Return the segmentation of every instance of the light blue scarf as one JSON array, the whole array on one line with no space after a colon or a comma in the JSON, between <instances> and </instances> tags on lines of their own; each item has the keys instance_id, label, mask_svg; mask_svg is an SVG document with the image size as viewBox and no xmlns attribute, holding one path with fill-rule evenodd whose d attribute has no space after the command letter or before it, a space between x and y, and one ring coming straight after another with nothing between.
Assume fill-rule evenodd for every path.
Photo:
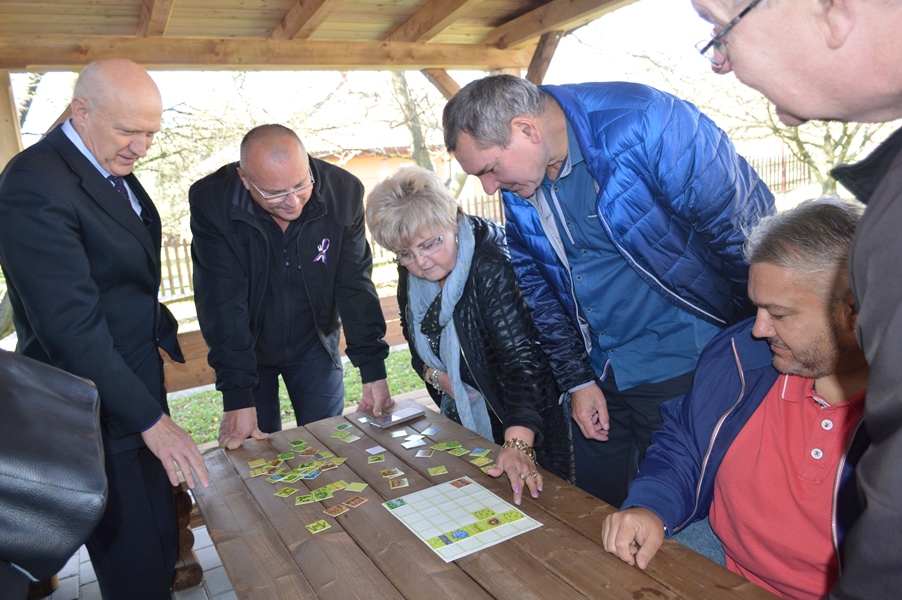
<instances>
[{"instance_id":1,"label":"light blue scarf","mask_svg":"<svg viewBox=\"0 0 902 600\"><path fill-rule=\"evenodd\" d=\"M458 252L455 266L445 281L444 289L438 283L410 275L408 282L408 316L417 353L428 365L448 373L458 413L463 426L489 440L493 440L491 424L485 400L479 391L464 383L460 377L460 344L453 321L453 312L463 293L469 274L475 246L471 224L466 217L458 217ZM441 290L442 294L439 322L442 329L440 341L440 358L434 355L426 335L421 332L423 317Z\"/></svg>"}]
</instances>

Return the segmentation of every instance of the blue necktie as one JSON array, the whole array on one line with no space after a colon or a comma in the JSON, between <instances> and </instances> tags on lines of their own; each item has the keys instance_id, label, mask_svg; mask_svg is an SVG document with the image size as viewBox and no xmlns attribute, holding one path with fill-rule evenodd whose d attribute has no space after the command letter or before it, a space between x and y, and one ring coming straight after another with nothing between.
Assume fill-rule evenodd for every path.
<instances>
[{"instance_id":1,"label":"blue necktie","mask_svg":"<svg viewBox=\"0 0 902 600\"><path fill-rule=\"evenodd\" d=\"M128 191L124 181L124 177L111 175L107 178L113 185L116 190L122 195L124 199L130 203L130 199Z\"/></svg>"}]
</instances>

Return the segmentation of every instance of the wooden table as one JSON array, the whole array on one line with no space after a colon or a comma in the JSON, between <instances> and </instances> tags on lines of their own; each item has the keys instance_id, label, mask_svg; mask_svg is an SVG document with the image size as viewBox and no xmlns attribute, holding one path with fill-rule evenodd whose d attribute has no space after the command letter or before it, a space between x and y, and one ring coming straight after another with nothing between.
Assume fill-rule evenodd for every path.
<instances>
[{"instance_id":1,"label":"wooden table","mask_svg":"<svg viewBox=\"0 0 902 600\"><path fill-rule=\"evenodd\" d=\"M404 437L391 438L391 430L405 428L409 433L420 432L432 424L442 428L431 443L459 440L465 448L491 447L490 458L497 458L498 447L428 409L424 417L386 431L358 422L359 412L276 433L262 441L248 440L236 451L210 450L204 455L211 481L208 489L195 488L195 496L211 537L239 599L309 598L347 600L354 598L424 598L473 600L485 598L563 598L662 599L677 598L772 599L773 595L671 540L667 540L646 572L625 564L600 546L601 522L614 508L544 471L544 491L536 501L526 496L519 508L544 526L447 564L384 508L380 503L466 475L512 504L512 494L507 479L492 479L463 457L437 452L430 458L415 458L417 449L403 449ZM290 484L303 492L340 480L370 484L360 495L369 501L333 519L322 512L355 494L339 492L330 500L295 507L294 496L285 499L272 495L280 486L249 476L248 460L290 451L289 440L306 439L314 448L327 449L348 461L312 480ZM400 467L411 485L392 491L379 470ZM349 422L353 433L363 438L349 445L331 437L338 423ZM384 463L368 464L366 449L378 444L386 448ZM332 528L313 535L304 526L322 518L330 523ZM431 477L427 468L444 464L450 473ZM394 410L417 404L402 400Z\"/></svg>"}]
</instances>

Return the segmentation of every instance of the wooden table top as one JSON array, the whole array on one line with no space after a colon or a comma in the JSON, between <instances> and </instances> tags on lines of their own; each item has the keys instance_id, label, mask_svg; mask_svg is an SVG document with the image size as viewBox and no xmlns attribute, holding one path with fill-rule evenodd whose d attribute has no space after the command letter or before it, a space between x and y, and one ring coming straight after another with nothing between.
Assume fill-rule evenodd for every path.
<instances>
[{"instance_id":1,"label":"wooden table top","mask_svg":"<svg viewBox=\"0 0 902 600\"><path fill-rule=\"evenodd\" d=\"M544 526L447 564L387 510L382 503L465 475L512 504L512 494L507 479L493 479L469 462L472 457L436 452L431 458L415 458L416 451L437 442L460 441L464 448L490 447L490 458L497 458L498 447L429 409L423 417L385 431L357 421L363 413L352 413L273 434L263 441L248 440L236 451L213 449L204 454L211 480L209 489L195 488L194 494L211 537L239 599L309 598L343 600L355 598L444 598L460 600L546 598L668 599L672 598L771 599L775 596L673 541L667 539L646 572L625 564L600 546L601 522L614 508L543 470L544 490L537 501L526 495L518 508ZM336 469L323 472L317 478L290 484L301 491L287 499L273 495L283 485L272 485L263 477L250 478L248 461L291 451L290 440L305 439L313 448L327 450L348 460ZM322 511L356 494L336 491L334 499L295 506L295 496L340 480L370 484L360 495L369 501L333 519ZM411 435L432 425L441 428L422 448L404 449L404 437L392 438L390 432L403 428ZM394 467L403 470L410 486L394 490L378 471ZM331 436L343 421L362 439L349 444ZM368 465L366 448L384 446L385 462ZM314 535L305 526L322 518L332 527ZM448 474L429 476L428 467L447 466ZM392 411L419 404L401 401ZM299 464L296 458L288 463L291 469Z\"/></svg>"}]
</instances>

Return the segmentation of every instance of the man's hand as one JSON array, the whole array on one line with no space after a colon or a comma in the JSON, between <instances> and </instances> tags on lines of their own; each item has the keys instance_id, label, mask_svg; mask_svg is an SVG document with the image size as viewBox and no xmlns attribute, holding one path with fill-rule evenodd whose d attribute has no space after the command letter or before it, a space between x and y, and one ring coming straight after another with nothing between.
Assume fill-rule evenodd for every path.
<instances>
[{"instance_id":1,"label":"man's hand","mask_svg":"<svg viewBox=\"0 0 902 600\"><path fill-rule=\"evenodd\" d=\"M232 450L238 448L249 437L259 440L267 438L268 434L261 432L258 428L256 411L255 406L241 409L225 412L221 421L218 439L220 448L226 448Z\"/></svg>"},{"instance_id":2,"label":"man's hand","mask_svg":"<svg viewBox=\"0 0 902 600\"><path fill-rule=\"evenodd\" d=\"M572 417L577 423L583 435L587 438L603 441L608 441L608 431L610 426L605 397L601 389L595 383L572 393Z\"/></svg>"},{"instance_id":3,"label":"man's hand","mask_svg":"<svg viewBox=\"0 0 902 600\"><path fill-rule=\"evenodd\" d=\"M653 512L645 508L629 508L607 516L602 524L602 540L604 549L631 565L636 565L641 569L645 569L660 547L664 539L664 525L661 519Z\"/></svg>"},{"instance_id":4,"label":"man's hand","mask_svg":"<svg viewBox=\"0 0 902 600\"><path fill-rule=\"evenodd\" d=\"M393 400L391 397L386 379L383 379L363 384L362 396L361 401L356 410L359 412L372 410L373 415L378 417L382 415L382 409L392 406Z\"/></svg>"},{"instance_id":5,"label":"man's hand","mask_svg":"<svg viewBox=\"0 0 902 600\"><path fill-rule=\"evenodd\" d=\"M201 485L205 488L209 485L208 473L202 457L193 439L164 413L157 423L141 434L144 441L148 448L162 463L173 486L179 485L179 480L176 471L176 465L181 471L187 484L192 490L195 486L195 476Z\"/></svg>"}]
</instances>

